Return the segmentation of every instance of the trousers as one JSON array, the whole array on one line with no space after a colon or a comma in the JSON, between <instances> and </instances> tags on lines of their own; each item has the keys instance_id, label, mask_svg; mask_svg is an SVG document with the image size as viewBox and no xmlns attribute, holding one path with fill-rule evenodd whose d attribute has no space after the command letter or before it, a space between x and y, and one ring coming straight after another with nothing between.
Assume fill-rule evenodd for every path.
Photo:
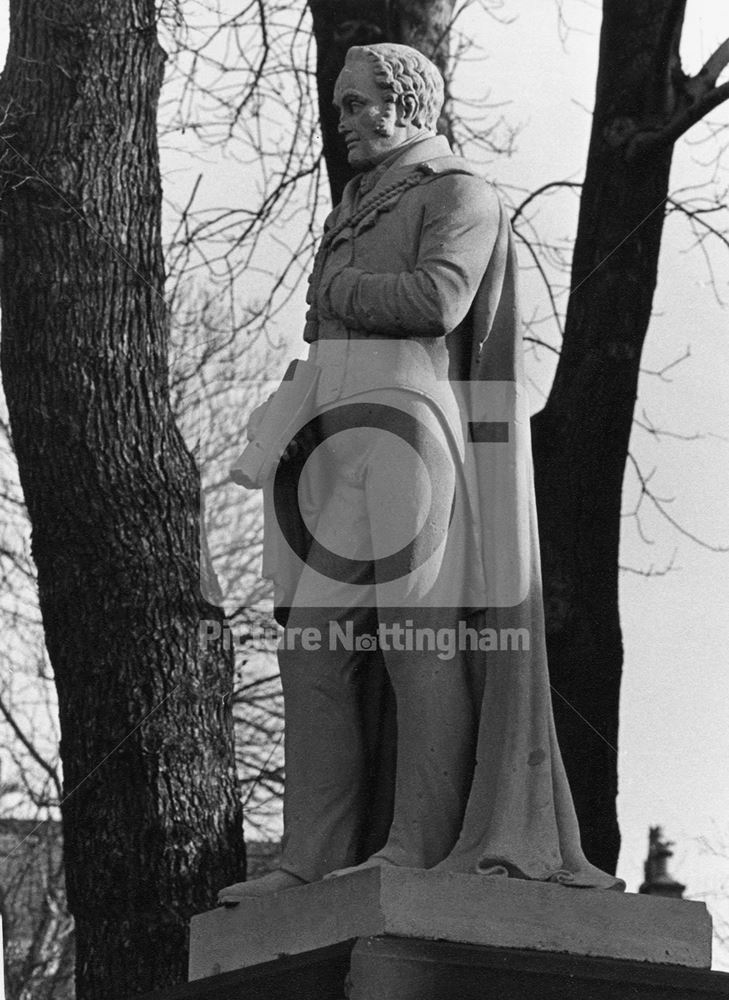
<instances>
[{"instance_id":1,"label":"trousers","mask_svg":"<svg viewBox=\"0 0 729 1000\"><path fill-rule=\"evenodd\" d=\"M347 400L346 420L341 406L322 413L316 494L325 497L320 510L310 513L309 526L318 551L302 571L278 653L285 708L285 776L282 868L310 883L335 869L360 863L368 818L367 780L372 747L368 746L363 699L369 673L384 666L394 692L396 707L396 754L392 819L384 844L374 858L393 865L429 868L445 858L458 838L474 768L477 715L468 668L454 641L461 611L451 598L458 590L452 574L461 575L468 555L463 493L458 483L458 457L437 413L425 399L392 389Z\"/></svg>"}]
</instances>

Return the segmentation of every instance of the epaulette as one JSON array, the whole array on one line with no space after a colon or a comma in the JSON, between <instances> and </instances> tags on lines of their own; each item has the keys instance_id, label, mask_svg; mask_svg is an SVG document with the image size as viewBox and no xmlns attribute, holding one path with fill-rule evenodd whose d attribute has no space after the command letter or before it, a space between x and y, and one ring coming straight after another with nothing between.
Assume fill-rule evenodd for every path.
<instances>
[{"instance_id":1,"label":"epaulette","mask_svg":"<svg viewBox=\"0 0 729 1000\"><path fill-rule=\"evenodd\" d=\"M483 176L478 167L462 157L451 155L447 155L429 160L422 163L417 166L420 171L427 176L438 176L446 174L463 174L473 176Z\"/></svg>"}]
</instances>

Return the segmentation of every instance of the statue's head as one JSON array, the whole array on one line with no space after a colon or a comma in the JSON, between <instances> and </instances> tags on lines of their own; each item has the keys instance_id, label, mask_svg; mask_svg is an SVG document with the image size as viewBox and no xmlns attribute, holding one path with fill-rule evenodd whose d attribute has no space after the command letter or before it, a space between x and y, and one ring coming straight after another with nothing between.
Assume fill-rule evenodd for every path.
<instances>
[{"instance_id":1,"label":"statue's head","mask_svg":"<svg viewBox=\"0 0 729 1000\"><path fill-rule=\"evenodd\" d=\"M384 43L370 46L356 46L349 49L344 67L335 84L334 101L340 112L340 131L347 142L349 163L357 169L366 169L380 162L399 146L420 135L434 134L444 98L443 80L436 66L418 51L408 46Z\"/></svg>"}]
</instances>

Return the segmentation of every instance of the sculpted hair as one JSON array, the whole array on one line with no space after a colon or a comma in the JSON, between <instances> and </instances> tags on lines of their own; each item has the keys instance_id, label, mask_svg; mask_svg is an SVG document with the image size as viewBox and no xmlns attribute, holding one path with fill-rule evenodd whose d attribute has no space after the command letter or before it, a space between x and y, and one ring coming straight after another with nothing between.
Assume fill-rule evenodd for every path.
<instances>
[{"instance_id":1,"label":"sculpted hair","mask_svg":"<svg viewBox=\"0 0 729 1000\"><path fill-rule=\"evenodd\" d=\"M393 93L399 98L412 93L418 101L418 111L413 124L434 131L444 102L444 82L439 70L430 60L417 50L408 46L389 43L351 47L346 57L364 55L373 63L375 80L380 88Z\"/></svg>"}]
</instances>

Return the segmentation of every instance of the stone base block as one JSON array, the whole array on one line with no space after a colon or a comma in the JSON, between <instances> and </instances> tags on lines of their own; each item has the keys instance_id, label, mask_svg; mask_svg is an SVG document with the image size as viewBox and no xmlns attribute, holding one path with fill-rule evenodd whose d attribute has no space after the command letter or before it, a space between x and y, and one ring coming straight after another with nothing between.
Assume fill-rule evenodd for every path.
<instances>
[{"instance_id":1,"label":"stone base block","mask_svg":"<svg viewBox=\"0 0 729 1000\"><path fill-rule=\"evenodd\" d=\"M134 1000L346 1000L407 1000L719 1000L729 1000L729 975L707 970L605 958L599 958L390 937L360 939L354 946L344 943L199 980Z\"/></svg>"},{"instance_id":2,"label":"stone base block","mask_svg":"<svg viewBox=\"0 0 729 1000\"><path fill-rule=\"evenodd\" d=\"M600 958L593 958L456 944L383 937L359 940L353 948L346 1000L516 1000L683 1000L709 1000L720 997L729 998L729 975L702 970Z\"/></svg>"},{"instance_id":3,"label":"stone base block","mask_svg":"<svg viewBox=\"0 0 729 1000\"><path fill-rule=\"evenodd\" d=\"M392 937L604 958L708 969L711 955L711 921L703 903L584 889L495 877L430 872L410 869L383 868L361 871L343 877L244 902L231 909L220 908L193 918L191 925L189 978L198 980L288 956L300 955L357 938Z\"/></svg>"}]
</instances>

